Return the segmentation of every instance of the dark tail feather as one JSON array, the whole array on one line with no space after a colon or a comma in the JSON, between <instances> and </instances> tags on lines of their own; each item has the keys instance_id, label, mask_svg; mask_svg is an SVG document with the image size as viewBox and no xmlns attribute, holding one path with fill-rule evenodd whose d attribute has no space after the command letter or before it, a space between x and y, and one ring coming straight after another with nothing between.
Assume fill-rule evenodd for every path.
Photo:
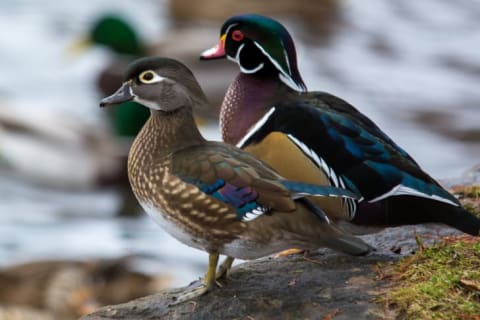
<instances>
[{"instance_id":1,"label":"dark tail feather","mask_svg":"<svg viewBox=\"0 0 480 320\"><path fill-rule=\"evenodd\" d=\"M324 211L314 204L311 201L306 198L301 198L295 201L300 202L302 203L323 222L328 224L330 221Z\"/></svg>"},{"instance_id":2,"label":"dark tail feather","mask_svg":"<svg viewBox=\"0 0 480 320\"><path fill-rule=\"evenodd\" d=\"M328 218L323 211L309 200L305 198L297 199L296 201L304 206L311 213L320 219L323 223L325 233L322 231L322 239L323 245L335 250L353 255L365 255L372 251L376 250L361 239L345 233L341 231L335 226L331 224Z\"/></svg>"},{"instance_id":3,"label":"dark tail feather","mask_svg":"<svg viewBox=\"0 0 480 320\"><path fill-rule=\"evenodd\" d=\"M441 202L418 197L406 196L395 196L380 202L373 203L361 202L358 207L356 215L351 223L362 225L381 226L395 226L433 222L446 224L463 232L476 236L480 236L480 219L476 217L461 207L457 207Z\"/></svg>"},{"instance_id":4,"label":"dark tail feather","mask_svg":"<svg viewBox=\"0 0 480 320\"><path fill-rule=\"evenodd\" d=\"M480 236L480 219L475 216L466 210L460 207L454 207L449 210L439 211L439 216L442 222L457 229L474 236Z\"/></svg>"},{"instance_id":5,"label":"dark tail feather","mask_svg":"<svg viewBox=\"0 0 480 320\"><path fill-rule=\"evenodd\" d=\"M326 246L337 251L343 252L352 255L360 256L365 255L375 250L375 248L371 246L359 238L339 232L337 236L329 238L324 240L325 246Z\"/></svg>"}]
</instances>

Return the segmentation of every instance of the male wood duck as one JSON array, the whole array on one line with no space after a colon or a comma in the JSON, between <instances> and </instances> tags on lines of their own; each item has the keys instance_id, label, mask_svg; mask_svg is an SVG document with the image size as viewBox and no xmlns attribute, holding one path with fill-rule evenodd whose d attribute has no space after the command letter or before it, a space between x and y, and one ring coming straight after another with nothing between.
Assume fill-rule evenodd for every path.
<instances>
[{"instance_id":1,"label":"male wood duck","mask_svg":"<svg viewBox=\"0 0 480 320\"><path fill-rule=\"evenodd\" d=\"M369 227L381 227L432 222L444 223L472 235L479 235L480 220L464 210L455 198L419 167L413 158L368 118L342 99L324 92L308 92L298 69L294 43L288 31L277 21L260 15L246 14L228 18L221 28L219 45L203 52L201 59L227 58L239 65L240 73L229 87L221 107L220 121L223 140L244 149L270 165L287 179L320 184L329 183L334 186L347 189L361 195L360 200L346 199L313 199L315 203L321 206L331 219L343 224L353 232L364 233L371 231Z\"/></svg>"},{"instance_id":2,"label":"male wood duck","mask_svg":"<svg viewBox=\"0 0 480 320\"><path fill-rule=\"evenodd\" d=\"M254 259L292 247L314 249L323 246L356 255L369 253L371 247L359 239L341 232L330 222L321 209L304 197L305 195L350 197L355 198L355 194L345 189L294 182L284 179L267 166L249 154L233 146L219 142L208 141L203 138L194 122L192 109L209 103L190 69L175 60L154 57L141 59L131 64L127 71L125 81L118 91L101 101L101 106L115 105L127 101L135 101L149 108L151 116L133 143L129 154L128 171L132 188L139 202L148 214L170 234L185 244L209 252L208 270L202 284L179 295L175 304L205 293L212 288L216 278L223 276L235 258ZM219 253L228 257L216 272Z\"/></svg>"}]
</instances>

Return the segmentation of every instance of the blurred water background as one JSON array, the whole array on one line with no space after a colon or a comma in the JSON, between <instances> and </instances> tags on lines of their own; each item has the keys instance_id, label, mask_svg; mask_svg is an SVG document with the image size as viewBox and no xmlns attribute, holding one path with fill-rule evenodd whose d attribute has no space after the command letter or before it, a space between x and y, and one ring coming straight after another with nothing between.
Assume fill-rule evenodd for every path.
<instances>
[{"instance_id":1,"label":"blurred water background","mask_svg":"<svg viewBox=\"0 0 480 320\"><path fill-rule=\"evenodd\" d=\"M129 217L117 217L123 196L113 187L95 185L98 172L108 171L112 165L94 152L104 153L113 138L109 132L104 111L97 107L100 95L95 86L96 77L102 68L109 63L112 53L101 47L93 47L79 55L71 55L66 48L86 33L93 20L105 13L120 13L135 25L143 38L152 43L170 39L164 47L186 48L186 64L197 65L197 46L205 49L216 43L220 26L231 12L257 11L259 5L246 0L240 8L231 5L232 1L199 1L202 7L191 1L128 0L66 1L42 0L1 0L0 8L0 267L40 259L85 259L131 255L141 255L137 268L150 273L165 273L173 275L173 285L183 285L201 275L206 265L206 255L181 244L167 235L141 212ZM317 2L279 1L289 4L296 10L262 8L264 14L270 12L287 26L296 40L300 68L309 89L326 91L344 98L370 117L417 160L425 170L437 178L459 177L480 160L480 2L464 0L382 1L324 1L324 8L319 11L311 10ZM217 124L213 122L201 128L212 139L219 139ZM211 77L220 77L215 70L215 62L207 62ZM236 72L226 70L226 77L231 80ZM209 86L208 77L201 76L202 85ZM216 91L224 91L229 83L223 83Z\"/></svg>"}]
</instances>

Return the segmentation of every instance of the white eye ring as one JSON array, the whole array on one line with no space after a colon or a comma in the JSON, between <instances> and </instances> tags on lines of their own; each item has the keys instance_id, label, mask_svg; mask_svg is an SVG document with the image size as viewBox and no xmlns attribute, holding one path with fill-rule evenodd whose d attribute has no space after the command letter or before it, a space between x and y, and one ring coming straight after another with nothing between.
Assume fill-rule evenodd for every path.
<instances>
[{"instance_id":1,"label":"white eye ring","mask_svg":"<svg viewBox=\"0 0 480 320\"><path fill-rule=\"evenodd\" d=\"M147 71L143 71L138 77L139 81L146 84L150 84L157 83L166 79L163 77L162 77L153 71L151 70L145 70Z\"/></svg>"}]
</instances>

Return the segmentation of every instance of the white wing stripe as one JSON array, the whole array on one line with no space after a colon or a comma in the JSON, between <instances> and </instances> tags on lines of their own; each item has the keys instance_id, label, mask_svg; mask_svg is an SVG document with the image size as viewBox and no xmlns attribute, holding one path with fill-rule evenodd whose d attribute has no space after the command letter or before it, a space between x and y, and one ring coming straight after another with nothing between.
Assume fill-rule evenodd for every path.
<instances>
[{"instance_id":1,"label":"white wing stripe","mask_svg":"<svg viewBox=\"0 0 480 320\"><path fill-rule=\"evenodd\" d=\"M253 211L248 212L243 216L242 221L251 221L257 218L269 210L265 207L259 206L252 210Z\"/></svg>"},{"instance_id":2,"label":"white wing stripe","mask_svg":"<svg viewBox=\"0 0 480 320\"><path fill-rule=\"evenodd\" d=\"M438 201L450 204L456 206L458 206L458 204L448 199L446 199L437 195L431 195L424 193L412 188L399 184L391 189L390 191L371 200L369 200L370 203L379 201L384 199L390 196L407 195L409 195L421 197Z\"/></svg>"}]
</instances>

